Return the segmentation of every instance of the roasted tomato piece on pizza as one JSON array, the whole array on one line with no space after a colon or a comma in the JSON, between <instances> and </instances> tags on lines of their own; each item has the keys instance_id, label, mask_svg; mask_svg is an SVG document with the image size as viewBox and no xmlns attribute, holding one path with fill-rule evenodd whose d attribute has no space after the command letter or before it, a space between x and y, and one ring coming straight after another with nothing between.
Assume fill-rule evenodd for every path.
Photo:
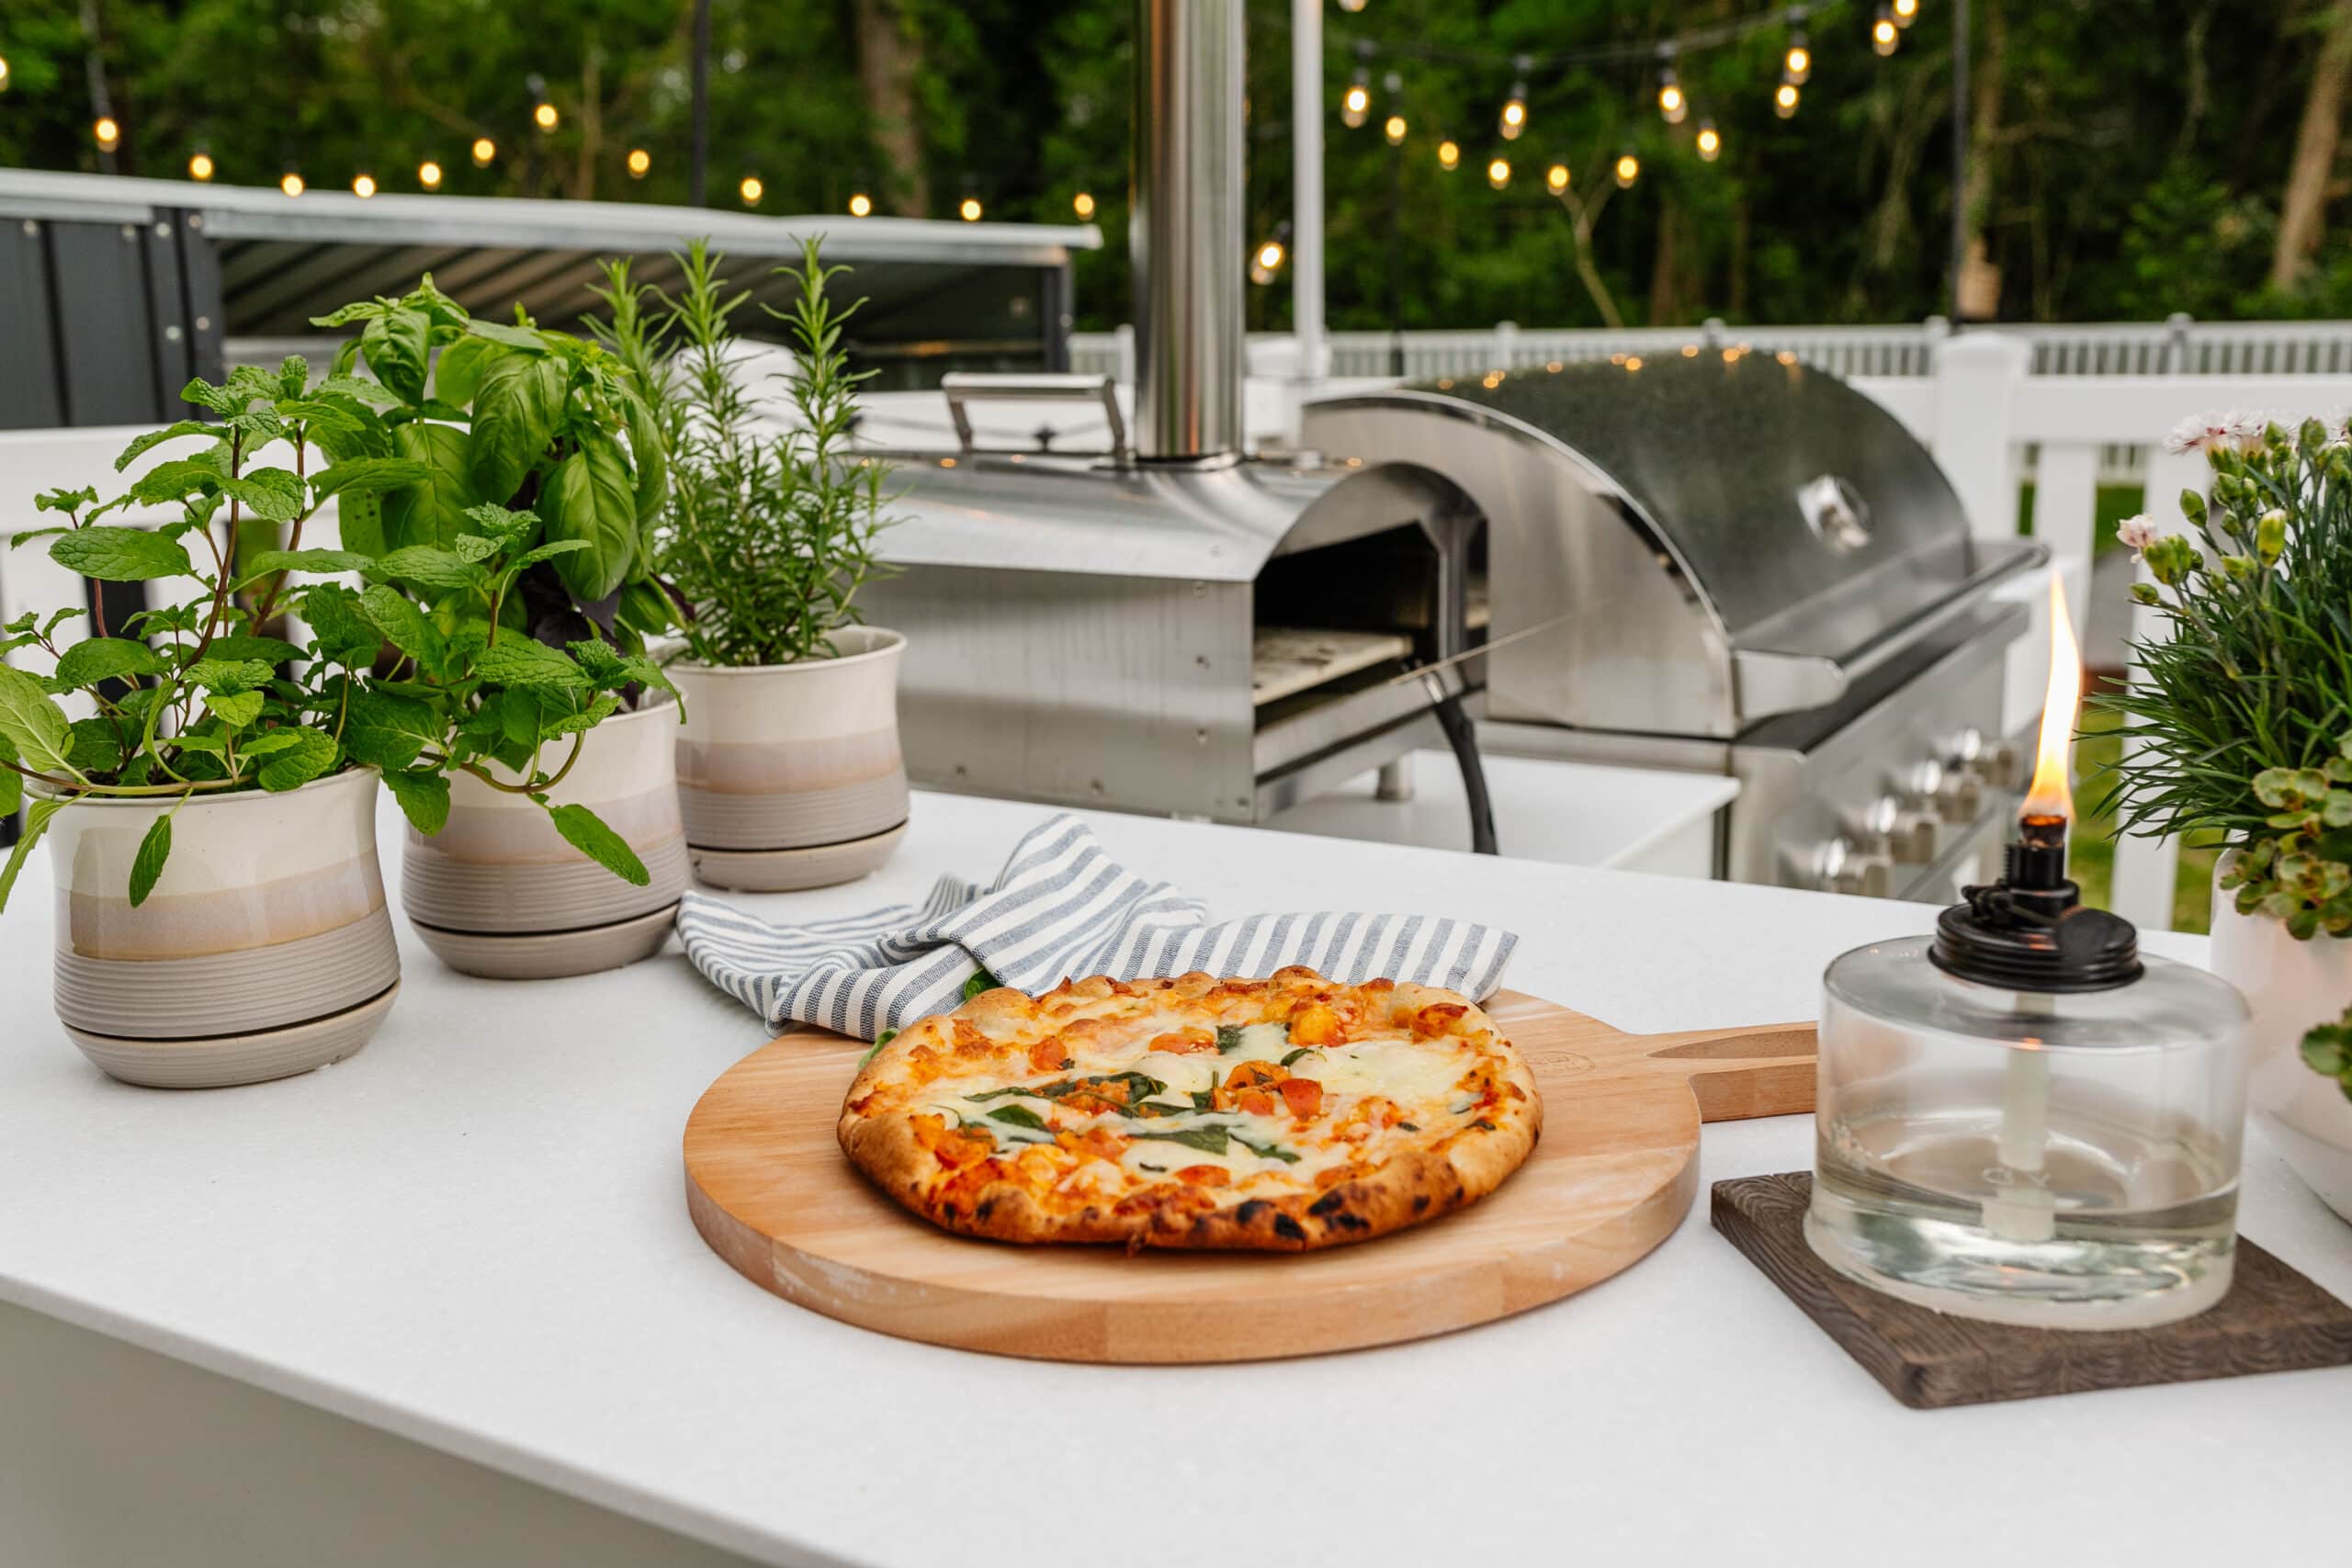
<instances>
[{"instance_id":1,"label":"roasted tomato piece on pizza","mask_svg":"<svg viewBox=\"0 0 2352 1568\"><path fill-rule=\"evenodd\" d=\"M1363 1240L1440 1216L1491 1192L1528 1157L1541 1131L1541 1105L1528 1065L1476 1004L1452 990L1380 980L1347 986L1296 966L1262 979L1220 979L1197 972L1170 979L1068 981L1042 998L998 988L909 1026L876 1052L849 1088L838 1132L844 1152L881 1190L912 1212L959 1234L1022 1243L1119 1243L1139 1247L1303 1251Z\"/></svg>"}]
</instances>

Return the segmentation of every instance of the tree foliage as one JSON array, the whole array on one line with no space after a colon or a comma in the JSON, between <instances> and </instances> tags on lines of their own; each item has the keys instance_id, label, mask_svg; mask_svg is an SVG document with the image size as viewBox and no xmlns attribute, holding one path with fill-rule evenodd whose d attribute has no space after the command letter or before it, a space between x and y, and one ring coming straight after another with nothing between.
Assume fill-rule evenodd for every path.
<instances>
[{"instance_id":1,"label":"tree foliage","mask_svg":"<svg viewBox=\"0 0 2352 1568\"><path fill-rule=\"evenodd\" d=\"M1892 59L1871 52L1869 4L1849 0L1812 21L1814 72L1792 119L1771 112L1785 34L1775 26L1676 59L1695 112L1677 128L1656 112L1653 41L1770 11L1759 0L1371 0L1362 12L1327 11L1329 299L1333 325L1595 324L1606 296L1628 321L1911 320L1944 307L1952 209L1950 0L1926 0ZM684 201L689 149L690 0L100 0L102 58L130 172L176 176L202 143L229 181L266 185L291 163L319 189L368 170L389 190L413 189L416 163L435 158L454 192ZM1973 0L1978 221L2008 319L2352 313L2352 259L2324 229L2317 259L2290 289L2268 285L2280 208L2313 63L2340 12L2334 0ZM760 174L766 211L840 212L853 191L942 217L976 194L992 218L1068 222L1079 190L1094 195L1106 247L1080 262L1079 324L1102 327L1128 318L1125 227L1130 6L1122 0L714 0L711 201L727 205L742 173ZM0 103L0 163L96 168L77 0L11 0L0 20L13 85ZM1250 214L1254 236L1272 233L1289 208L1289 6L1251 0ZM1575 225L1541 177L1555 159L1572 168L1574 193L1599 204L1581 277ZM1495 126L1518 53L1533 56L1527 134L1507 144ZM1337 98L1361 62L1377 99L1364 128L1342 126ZM1290 289L1283 281L1251 294L1253 325L1283 325ZM561 118L551 134L533 129L527 77L538 75ZM866 67L878 37L906 63L897 92ZM1627 149L1643 161L1633 189L1610 188L1608 164ZM1723 157L1702 163L1692 143L1702 115L1723 132ZM1510 188L1492 192L1479 172L1497 152L1514 163ZM1460 141L1461 168L1442 171L1432 151L1441 134ZM1411 123L1401 150L1379 130L1391 111ZM466 156L476 135L500 147L486 169ZM642 182L625 169L632 147L652 155ZM1623 59L1563 62L1615 46Z\"/></svg>"}]
</instances>

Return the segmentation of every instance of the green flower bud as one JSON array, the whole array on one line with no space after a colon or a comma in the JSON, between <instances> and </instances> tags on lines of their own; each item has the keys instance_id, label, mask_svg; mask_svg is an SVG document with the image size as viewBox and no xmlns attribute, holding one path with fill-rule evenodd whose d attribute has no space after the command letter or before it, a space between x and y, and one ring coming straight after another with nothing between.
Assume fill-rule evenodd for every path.
<instances>
[{"instance_id":1,"label":"green flower bud","mask_svg":"<svg viewBox=\"0 0 2352 1568\"><path fill-rule=\"evenodd\" d=\"M2310 418L2303 423L2299 433L2300 446L2305 455L2316 454L2325 444L2328 437L2324 424L2316 418Z\"/></svg>"},{"instance_id":2,"label":"green flower bud","mask_svg":"<svg viewBox=\"0 0 2352 1568\"><path fill-rule=\"evenodd\" d=\"M2207 499L2195 489L2186 489L2181 492L2180 507L2184 515L2190 524L2202 526L2207 515Z\"/></svg>"},{"instance_id":3,"label":"green flower bud","mask_svg":"<svg viewBox=\"0 0 2352 1568\"><path fill-rule=\"evenodd\" d=\"M2326 457L2325 467L2328 477L2339 483L2352 483L2352 456L2345 448L2339 447L2329 452Z\"/></svg>"},{"instance_id":4,"label":"green flower bud","mask_svg":"<svg viewBox=\"0 0 2352 1568\"><path fill-rule=\"evenodd\" d=\"M2195 548L2184 536L2173 535L2158 541L2142 553L2157 581L2167 586L2176 586L2186 580L2199 562Z\"/></svg>"},{"instance_id":5,"label":"green flower bud","mask_svg":"<svg viewBox=\"0 0 2352 1568\"><path fill-rule=\"evenodd\" d=\"M2255 532L2256 552L2265 566L2276 564L2282 555L2286 536L2287 518L2283 511L2274 510L2265 513L2257 522Z\"/></svg>"},{"instance_id":6,"label":"green flower bud","mask_svg":"<svg viewBox=\"0 0 2352 1568\"><path fill-rule=\"evenodd\" d=\"M2154 584L2136 582L2131 585L2130 592L2134 602L2143 605L2154 606L2161 604L2160 595Z\"/></svg>"},{"instance_id":7,"label":"green flower bud","mask_svg":"<svg viewBox=\"0 0 2352 1568\"><path fill-rule=\"evenodd\" d=\"M2252 558L2241 555L2232 555L2222 558L2222 563L2225 575L2233 581L2246 581L2253 578L2256 570L2256 564Z\"/></svg>"}]
</instances>

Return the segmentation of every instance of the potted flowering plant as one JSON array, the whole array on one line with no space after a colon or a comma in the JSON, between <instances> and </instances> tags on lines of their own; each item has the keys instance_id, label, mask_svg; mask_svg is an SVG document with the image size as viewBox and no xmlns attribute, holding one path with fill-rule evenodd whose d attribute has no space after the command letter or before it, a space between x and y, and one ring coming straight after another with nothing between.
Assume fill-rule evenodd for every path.
<instances>
[{"instance_id":1,"label":"potted flowering plant","mask_svg":"<svg viewBox=\"0 0 2352 1568\"><path fill-rule=\"evenodd\" d=\"M2212 966L2244 991L2254 1012L2256 1054L2251 1097L2275 1141L2309 1184L2352 1219L2352 1103L2308 1067L2301 1045L2307 1030L2337 1013L2352 989L2352 451L2342 427L2307 419L2295 428L2255 415L2228 415L2188 422L2170 439L2173 451L2201 450L2212 469L2208 493L2184 492L2180 504L2194 534L2170 532L2140 516L2119 529L2154 580L2134 585L2135 598L2163 610L2170 636L2132 645L2138 671L2129 689L2097 700L2120 716L2127 744L2113 773L2113 795L2125 829L2160 836L2203 829L2223 836L2213 919Z\"/></svg>"},{"instance_id":2,"label":"potted flowering plant","mask_svg":"<svg viewBox=\"0 0 2352 1568\"><path fill-rule=\"evenodd\" d=\"M501 977L547 977L613 967L659 951L688 874L670 741L681 716L675 690L647 648L669 628L674 603L653 571L651 529L667 481L653 416L620 362L595 344L567 334L472 318L426 280L405 299L360 301L319 321L322 326L365 325L342 352L345 366L364 359L380 391L322 440L335 460L327 476L386 452L410 464L408 480L344 522L345 541L379 562L386 630L404 660L402 695L437 705L456 766L447 791L411 812L402 877L403 904L421 938L454 968ZM406 807L412 798L397 775L387 775Z\"/></svg>"},{"instance_id":3,"label":"potted flowering plant","mask_svg":"<svg viewBox=\"0 0 2352 1568\"><path fill-rule=\"evenodd\" d=\"M886 570L876 553L876 536L886 525L888 465L849 453L862 374L849 371L841 333L856 306L836 310L826 297L827 280L847 269L821 265L819 240L808 240L798 266L776 269L795 287L786 321L796 360L786 380L794 416L783 432L769 434L730 361L736 339L730 318L745 300L718 273L723 260L697 242L678 261L684 276L680 295L647 310L650 290L630 284L625 265L608 267L606 338L637 372L647 402L658 407L672 483L659 539L659 567L692 612L682 618L683 650L669 666L689 709L677 740L677 773L690 852L703 879L722 886L773 891L845 882L880 865L904 833L909 795L896 719L896 680L904 637L858 624L857 590Z\"/></svg>"},{"instance_id":4,"label":"potted flowering plant","mask_svg":"<svg viewBox=\"0 0 2352 1568\"><path fill-rule=\"evenodd\" d=\"M22 536L74 572L106 581L195 581L195 595L70 640L61 631L81 610L25 615L0 629L0 654L36 650L55 661L49 676L0 663L0 811L26 803L25 830L0 875L0 905L44 837L61 890L54 1003L70 1036L106 1071L132 1082L189 1086L250 1082L306 1070L357 1051L373 1034L398 991L399 964L376 856L374 804L379 777L425 832L447 822L452 781L484 766L468 720L503 692L529 690L552 734L574 734L601 718L620 670L540 649L530 655L423 622L401 585L459 571L494 595L548 551L505 515L464 518L450 548L322 548L303 536L332 499L350 546L381 502L423 480L429 469L379 439L382 388L339 374L313 386L303 360L290 357L276 374L241 367L220 386L194 380L182 396L215 414L141 435L117 459L120 469L166 441L204 445L146 468L119 497L53 491L36 501L62 522ZM240 527L255 521L288 530L285 547L238 558ZM587 815L562 817L561 830L600 844L610 833ZM164 511L153 528L103 520L126 506ZM313 446L340 448L344 459L311 472ZM71 719L60 697L87 710Z\"/></svg>"}]
</instances>

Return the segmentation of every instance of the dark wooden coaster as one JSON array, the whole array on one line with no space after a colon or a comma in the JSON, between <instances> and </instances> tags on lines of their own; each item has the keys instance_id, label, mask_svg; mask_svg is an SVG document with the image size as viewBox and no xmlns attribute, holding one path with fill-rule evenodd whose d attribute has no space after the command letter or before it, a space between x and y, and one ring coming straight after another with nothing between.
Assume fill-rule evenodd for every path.
<instances>
[{"instance_id":1,"label":"dark wooden coaster","mask_svg":"<svg viewBox=\"0 0 2352 1568\"><path fill-rule=\"evenodd\" d=\"M1930 1408L2148 1384L2352 1364L2352 1309L2261 1247L2241 1238L2236 1247L2233 1287L2218 1305L2194 1317L2151 1330L2068 1331L2013 1326L1955 1317L1886 1296L1833 1272L1807 1246L1801 1228L1812 1185L1808 1172L1718 1181L1713 1187L1712 1223L1859 1363L1906 1406Z\"/></svg>"}]
</instances>

